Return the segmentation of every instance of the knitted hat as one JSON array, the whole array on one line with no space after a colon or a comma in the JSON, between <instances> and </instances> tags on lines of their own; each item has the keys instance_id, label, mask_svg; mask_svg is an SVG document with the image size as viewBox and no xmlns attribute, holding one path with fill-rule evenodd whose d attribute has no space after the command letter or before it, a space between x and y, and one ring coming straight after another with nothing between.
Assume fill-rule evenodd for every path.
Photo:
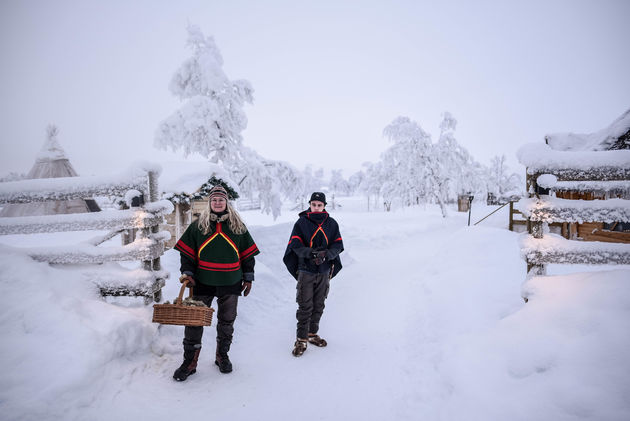
<instances>
[{"instance_id":1,"label":"knitted hat","mask_svg":"<svg viewBox=\"0 0 630 421\"><path fill-rule=\"evenodd\" d=\"M228 202L228 196L227 192L222 186L218 185L215 185L210 191L208 195L210 202L214 197L219 197L224 199Z\"/></svg>"},{"instance_id":2,"label":"knitted hat","mask_svg":"<svg viewBox=\"0 0 630 421\"><path fill-rule=\"evenodd\" d=\"M309 201L309 203L313 201L319 201L325 203L323 204L327 204L325 194L322 192L313 192Z\"/></svg>"}]
</instances>

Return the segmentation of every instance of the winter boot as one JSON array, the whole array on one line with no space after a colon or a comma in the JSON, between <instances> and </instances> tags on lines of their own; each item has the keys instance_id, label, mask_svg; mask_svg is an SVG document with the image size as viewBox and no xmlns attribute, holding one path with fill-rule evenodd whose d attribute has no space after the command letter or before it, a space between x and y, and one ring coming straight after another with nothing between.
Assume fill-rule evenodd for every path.
<instances>
[{"instance_id":1,"label":"winter boot","mask_svg":"<svg viewBox=\"0 0 630 421\"><path fill-rule=\"evenodd\" d=\"M218 366L221 373L228 373L232 372L233 369L232 364L227 353L221 353L217 350L215 360L215 364Z\"/></svg>"},{"instance_id":2,"label":"winter boot","mask_svg":"<svg viewBox=\"0 0 630 421\"><path fill-rule=\"evenodd\" d=\"M303 339L297 339L294 345L294 349L293 349L292 353L295 357L299 357L300 356L304 353L307 348L307 344L308 344L307 340Z\"/></svg>"},{"instance_id":3,"label":"winter boot","mask_svg":"<svg viewBox=\"0 0 630 421\"><path fill-rule=\"evenodd\" d=\"M327 346L327 341L322 338L316 334L309 334L308 338L308 342L318 347L323 347Z\"/></svg>"},{"instance_id":4,"label":"winter boot","mask_svg":"<svg viewBox=\"0 0 630 421\"><path fill-rule=\"evenodd\" d=\"M196 368L201 348L200 344L197 348L189 349L185 349L188 347L185 347L184 356L184 361L180 367L174 372L173 377L176 381L185 381L188 377L196 372Z\"/></svg>"}]
</instances>

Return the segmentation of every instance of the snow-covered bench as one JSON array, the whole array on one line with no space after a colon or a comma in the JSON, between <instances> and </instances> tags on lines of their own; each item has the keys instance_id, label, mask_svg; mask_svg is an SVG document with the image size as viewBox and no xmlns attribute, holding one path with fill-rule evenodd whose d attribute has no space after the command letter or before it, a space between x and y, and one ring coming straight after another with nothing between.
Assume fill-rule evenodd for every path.
<instances>
[{"instance_id":1,"label":"snow-covered bench","mask_svg":"<svg viewBox=\"0 0 630 421\"><path fill-rule=\"evenodd\" d=\"M103 295L121 295L144 296L146 302L161 300L161 290L169 273L161 270L160 257L164 251L164 242L170 238L169 232L159 231L159 226L163 221L163 216L172 212L173 206L168 200L157 201L157 181L158 171L154 169L136 169L120 175L95 177L75 177L29 180L0 183L0 203L25 203L56 200L85 199L97 196L110 196L125 197L128 203L138 205L130 209L72 214L0 218L0 235L101 230L111 230L108 234L99 236L83 243L67 246L31 247L23 251L37 261L69 265L81 265L82 273L97 284ZM132 242L119 246L98 246L106 241L128 230L134 230L137 234ZM128 269L108 262L142 261L142 269Z\"/></svg>"},{"instance_id":2,"label":"snow-covered bench","mask_svg":"<svg viewBox=\"0 0 630 421\"><path fill-rule=\"evenodd\" d=\"M525 235L521 239L521 252L527 263L529 275L545 274L545 264L630 264L630 244L614 243L595 241L579 241L548 233L545 225L553 223L581 224L590 222L611 223L622 221L630 221L630 201L627 196L630 189L630 150L598 151L556 151L543 144L531 144L523 147L519 152L519 161L527 167L527 179L529 198L522 199L515 205L527 219L530 236ZM603 200L572 200L553 197L556 192L571 192L580 197L587 192L593 198L600 197L609 199ZM623 198L608 198L620 194ZM628 233L614 233L624 235Z\"/></svg>"}]
</instances>

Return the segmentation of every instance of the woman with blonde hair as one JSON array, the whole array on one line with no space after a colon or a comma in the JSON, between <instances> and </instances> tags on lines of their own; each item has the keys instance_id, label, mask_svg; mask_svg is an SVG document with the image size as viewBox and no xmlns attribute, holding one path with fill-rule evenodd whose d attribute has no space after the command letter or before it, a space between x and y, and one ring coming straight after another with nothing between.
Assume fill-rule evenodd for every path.
<instances>
[{"instance_id":1,"label":"woman with blonde hair","mask_svg":"<svg viewBox=\"0 0 630 421\"><path fill-rule=\"evenodd\" d=\"M210 306L216 296L218 305L217 318L217 344L215 356L215 362L222 374L232 372L232 364L228 356L234 330L234 323L237 313L238 295L247 296L251 290L254 275L255 255L259 254L259 250L238 213L229 203L227 191L218 184L210 190L208 206L196 221L189 226L175 246L181 255L180 282L188 281L188 286L193 288L193 298ZM186 326L183 339L184 359L182 364L174 373L173 378L178 381L183 381L196 372L197 363L202 345L203 327Z\"/></svg>"}]
</instances>

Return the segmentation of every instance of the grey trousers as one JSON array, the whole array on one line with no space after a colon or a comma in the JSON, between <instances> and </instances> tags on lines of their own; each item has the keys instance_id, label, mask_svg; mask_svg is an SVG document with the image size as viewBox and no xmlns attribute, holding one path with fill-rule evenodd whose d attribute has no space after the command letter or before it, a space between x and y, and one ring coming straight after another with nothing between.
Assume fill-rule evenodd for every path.
<instances>
[{"instance_id":1,"label":"grey trousers","mask_svg":"<svg viewBox=\"0 0 630 421\"><path fill-rule=\"evenodd\" d=\"M217 316L217 352L221 354L225 354L229 351L233 336L234 328L234 322L237 315L237 309L238 295L226 295L217 298L218 307ZM184 330L184 349L200 348L203 332L203 327L199 326L186 326ZM195 300L203 301L207 306L211 306L214 296L194 296Z\"/></svg>"},{"instance_id":2,"label":"grey trousers","mask_svg":"<svg viewBox=\"0 0 630 421\"><path fill-rule=\"evenodd\" d=\"M325 307L325 303L329 290L330 282L328 273L313 274L301 271L298 273L296 299L299 308L296 313L297 323L297 328L296 337L306 339L309 333L316 334L319 329L319 323Z\"/></svg>"}]
</instances>

